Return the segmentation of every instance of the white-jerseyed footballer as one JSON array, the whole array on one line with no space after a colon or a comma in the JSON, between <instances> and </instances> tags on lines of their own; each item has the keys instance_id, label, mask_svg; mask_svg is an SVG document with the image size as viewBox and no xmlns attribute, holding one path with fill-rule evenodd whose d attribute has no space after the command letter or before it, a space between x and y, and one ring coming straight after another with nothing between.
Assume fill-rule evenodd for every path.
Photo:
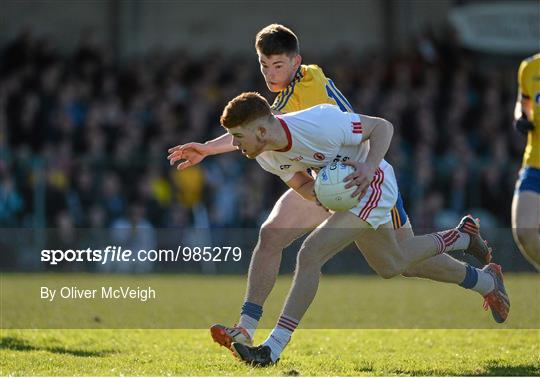
<instances>
[{"instance_id":1,"label":"white-jerseyed footballer","mask_svg":"<svg viewBox=\"0 0 540 378\"><path fill-rule=\"evenodd\" d=\"M242 94L228 103L220 119L221 123L233 137L233 144L248 158L256 159L262 168L281 177L288 185L304 198L315 202L314 180L306 171L309 167L316 170L336 160L355 167L355 172L344 179L359 187L352 196L360 195L358 205L347 211L334 213L308 236L300 248L293 285L287 297L283 311L274 330L262 345L254 347L239 343L232 343L233 353L246 362L263 366L276 362L302 317L315 297L322 267L332 256L354 241L369 264L381 277L388 278L401 274L409 265L442 253L461 250L474 256L480 261L488 260L491 251L480 235L477 225L470 216L464 218L461 225L456 229L415 237L398 242L393 231L390 212L397 199L398 188L392 166L384 158L392 138L393 126L384 119L343 112L334 105L319 105L306 110L277 116L273 115L267 101L256 92ZM500 266L490 263L484 270L487 285L494 288L484 297L497 321L502 322L507 318L510 304L504 286Z\"/></svg>"},{"instance_id":2,"label":"white-jerseyed footballer","mask_svg":"<svg viewBox=\"0 0 540 378\"><path fill-rule=\"evenodd\" d=\"M258 155L256 159L263 169L277 175L286 183L299 180L303 185L305 178L304 172L309 168L317 170L334 162L341 162L355 166L353 163L366 161L369 149L368 144L363 142L368 139L363 137L363 124L371 125L375 122L382 120L351 113L342 112L336 105L323 104L304 111L290 113L286 116L275 116L280 123L287 138L288 144L285 148L278 151L267 151ZM364 178L373 177L373 180L356 206L349 210L375 228L392 221L390 211L395 205L398 195L397 182L391 165L382 160L371 176L373 166L366 166L367 171ZM352 196L359 196L360 189L357 189ZM312 181L310 177L308 181L311 187ZM320 125L328 125L321 129ZM372 130L368 125L368 131Z\"/></svg>"},{"instance_id":3,"label":"white-jerseyed footballer","mask_svg":"<svg viewBox=\"0 0 540 378\"><path fill-rule=\"evenodd\" d=\"M258 239L251 256L244 299L237 324L231 327L216 323L210 327L211 339L230 350L233 342L251 345L260 320L263 315L263 306L275 284L283 252L293 241L310 232L330 216L329 212L316 204L303 198L290 188L277 200L268 216L261 225ZM269 90L277 94L272 106L273 114L285 114L302 110L321 104L337 104L342 111L354 113L352 106L330 78L326 77L322 69L315 65L303 65L298 39L294 32L283 25L271 24L260 30L255 37L255 46L262 75ZM439 282L455 284L467 290L474 291L485 297L494 289L492 269L475 267L457 260L448 254L444 253L408 266L402 276L424 278ZM232 144L233 137L226 133L218 138L201 143L189 142L169 149L169 159L171 166L178 162L178 169L183 170L199 163L208 156L217 155L237 150ZM414 234L399 192L396 205L391 211L394 229L398 242L411 238ZM470 231L478 228L473 218L465 217L458 228L467 226ZM502 318L496 306L491 308L494 319L499 322ZM347 184L349 189L357 190L353 179ZM490 263L489 259L480 261L482 267Z\"/></svg>"}]
</instances>

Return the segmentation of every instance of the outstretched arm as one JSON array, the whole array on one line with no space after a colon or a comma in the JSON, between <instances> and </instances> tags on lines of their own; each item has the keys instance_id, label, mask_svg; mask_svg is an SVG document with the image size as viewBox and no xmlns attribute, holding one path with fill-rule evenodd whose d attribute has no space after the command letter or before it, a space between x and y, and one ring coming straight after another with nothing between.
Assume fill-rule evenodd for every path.
<instances>
[{"instance_id":1,"label":"outstretched arm","mask_svg":"<svg viewBox=\"0 0 540 378\"><path fill-rule=\"evenodd\" d=\"M181 160L177 167L178 170L182 170L199 163L206 157L210 155L216 155L236 150L236 147L232 146L233 138L230 134L226 133L219 137L210 141L203 143L191 142L173 147L168 150L169 155L167 158L172 166L173 165ZM272 109L273 114L278 115L282 113Z\"/></svg>"},{"instance_id":2,"label":"outstretched arm","mask_svg":"<svg viewBox=\"0 0 540 378\"><path fill-rule=\"evenodd\" d=\"M168 150L169 155L167 158L172 166L178 161L185 160L178 165L177 169L182 170L199 163L207 156L220 154L237 150L232 144L233 137L227 133L213 140L202 143L193 142L173 147Z\"/></svg>"}]
</instances>

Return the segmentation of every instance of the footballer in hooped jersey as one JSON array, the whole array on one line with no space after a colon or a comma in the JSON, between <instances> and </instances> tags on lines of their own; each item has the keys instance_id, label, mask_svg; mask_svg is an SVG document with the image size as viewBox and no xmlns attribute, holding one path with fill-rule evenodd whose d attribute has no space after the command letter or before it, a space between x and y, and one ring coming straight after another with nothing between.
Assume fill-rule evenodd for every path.
<instances>
[{"instance_id":1,"label":"footballer in hooped jersey","mask_svg":"<svg viewBox=\"0 0 540 378\"><path fill-rule=\"evenodd\" d=\"M306 232L316 227L329 217L329 213L315 203L305 200L290 188L277 202L267 220L263 223L258 241L251 259L245 300L241 310L238 325L233 327L215 325L211 327L212 338L230 349L232 341L250 344L263 311L262 307L275 283L283 249ZM273 114L288 113L309 108L319 104L337 105L343 111L352 112L352 108L344 96L317 65L302 65L297 36L289 29L279 24L272 24L262 29L256 36L256 47L262 74L269 89L278 94L272 106ZM486 297L495 290L496 284L493 273L494 265L489 265L483 269L476 269L443 253L420 262L408 266L401 273L406 276L426 278L442 282L453 283L477 292ZM184 169L201 161L207 156L238 150L232 143L233 137L227 133L216 139L202 143L189 143L170 148L168 158L172 165L179 162L178 169ZM390 211L394 230L397 240L402 242L414 236L398 193L396 204ZM362 172L358 171L348 179L348 186L355 185L359 187L355 195L361 192L360 188L373 178L362 177ZM478 229L477 220L469 216L463 219L459 229L476 234ZM507 317L507 307L489 304L497 322ZM490 263L487 255L482 264ZM249 156L253 151L241 151ZM255 143L259 136L255 135ZM293 162L299 158L294 156Z\"/></svg>"}]
</instances>

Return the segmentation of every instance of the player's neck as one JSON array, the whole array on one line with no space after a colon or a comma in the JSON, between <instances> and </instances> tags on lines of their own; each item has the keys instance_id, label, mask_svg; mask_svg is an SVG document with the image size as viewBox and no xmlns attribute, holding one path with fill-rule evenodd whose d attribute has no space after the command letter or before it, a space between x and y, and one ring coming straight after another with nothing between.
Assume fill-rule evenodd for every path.
<instances>
[{"instance_id":1,"label":"player's neck","mask_svg":"<svg viewBox=\"0 0 540 378\"><path fill-rule=\"evenodd\" d=\"M297 68L297 69L293 71L289 79L289 85L291 85L291 84L294 80L297 74L299 68Z\"/></svg>"},{"instance_id":2,"label":"player's neck","mask_svg":"<svg viewBox=\"0 0 540 378\"><path fill-rule=\"evenodd\" d=\"M280 122L276 117L272 117L272 119L270 123L270 127L268 128L269 134L267 139L266 150L272 151L285 149L289 144L289 140L288 135L284 128Z\"/></svg>"}]
</instances>

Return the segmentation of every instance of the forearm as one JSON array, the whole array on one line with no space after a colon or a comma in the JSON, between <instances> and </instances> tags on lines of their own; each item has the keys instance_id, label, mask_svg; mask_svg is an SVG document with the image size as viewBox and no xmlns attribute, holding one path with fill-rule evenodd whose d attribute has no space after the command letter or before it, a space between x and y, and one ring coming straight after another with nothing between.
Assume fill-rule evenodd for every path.
<instances>
[{"instance_id":1,"label":"forearm","mask_svg":"<svg viewBox=\"0 0 540 378\"><path fill-rule=\"evenodd\" d=\"M381 162L386 154L389 148L392 139L393 133L393 126L390 122L381 119L381 123L374 128L371 134L369 139L370 143L370 149L367 157L365 163L370 165L373 167L378 167Z\"/></svg>"},{"instance_id":2,"label":"forearm","mask_svg":"<svg viewBox=\"0 0 540 378\"><path fill-rule=\"evenodd\" d=\"M311 201L316 201L316 197L314 193L314 186L315 180L305 171L301 171L295 173L291 179L287 181L285 181L288 186L305 199Z\"/></svg>"},{"instance_id":3,"label":"forearm","mask_svg":"<svg viewBox=\"0 0 540 378\"><path fill-rule=\"evenodd\" d=\"M299 187L294 189L295 191L305 199L309 201L316 201L316 198L314 192L314 180L307 182Z\"/></svg>"},{"instance_id":4,"label":"forearm","mask_svg":"<svg viewBox=\"0 0 540 378\"><path fill-rule=\"evenodd\" d=\"M219 137L210 141L207 141L205 144L211 148L211 152L208 154L213 155L220 154L236 150L232 143L233 139L232 135L226 133Z\"/></svg>"}]
</instances>

